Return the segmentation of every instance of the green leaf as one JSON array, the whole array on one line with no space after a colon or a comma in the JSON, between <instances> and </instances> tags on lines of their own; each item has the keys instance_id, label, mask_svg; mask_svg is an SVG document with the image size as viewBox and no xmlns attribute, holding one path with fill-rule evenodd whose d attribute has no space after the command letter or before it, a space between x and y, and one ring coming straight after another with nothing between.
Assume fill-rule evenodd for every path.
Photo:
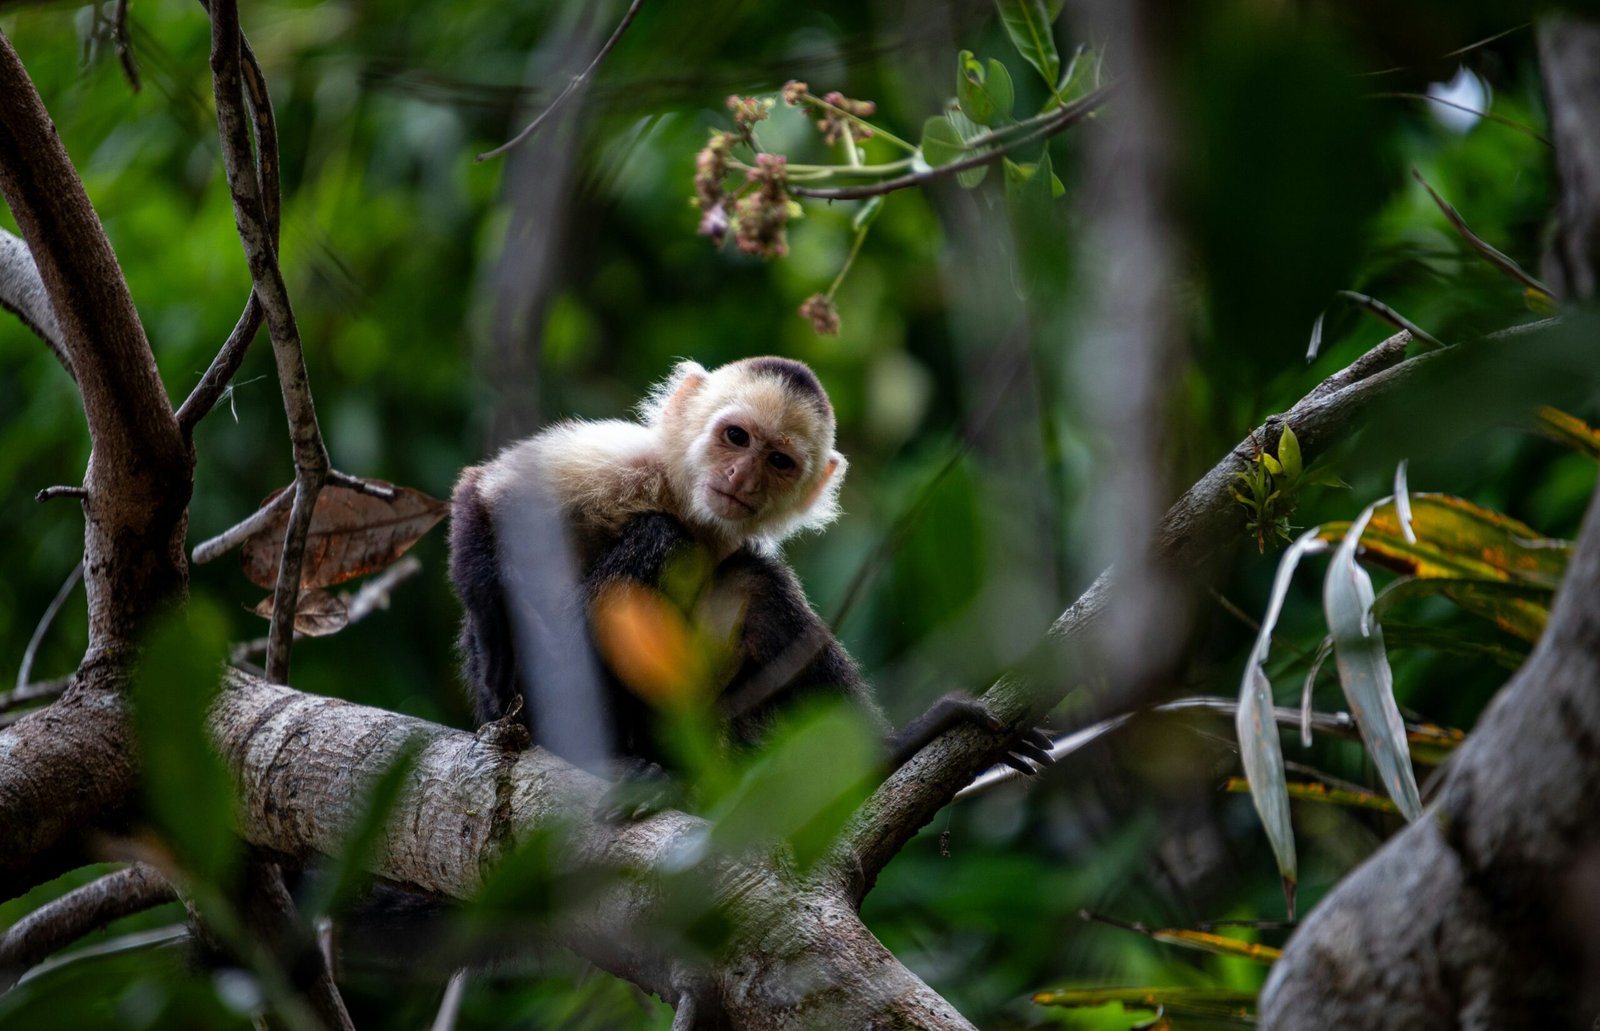
<instances>
[{"instance_id":1,"label":"green leaf","mask_svg":"<svg viewBox=\"0 0 1600 1031\"><path fill-rule=\"evenodd\" d=\"M783 840L792 848L795 860L803 869L826 854L837 832L870 790L879 764L879 742L856 708L845 704L831 704L800 714L772 738L772 745L750 768L737 788L717 808L711 839L714 847L728 855Z\"/></svg>"},{"instance_id":2,"label":"green leaf","mask_svg":"<svg viewBox=\"0 0 1600 1031\"><path fill-rule=\"evenodd\" d=\"M1553 595L1549 589L1496 580L1433 578L1407 578L1395 582L1380 593L1375 603L1375 611L1382 613L1405 601L1437 595L1447 598L1469 614L1492 622L1501 630L1530 644L1537 642L1546 624Z\"/></svg>"},{"instance_id":3,"label":"green leaf","mask_svg":"<svg viewBox=\"0 0 1600 1031\"><path fill-rule=\"evenodd\" d=\"M877 195L867 200L854 216L851 224L854 232L860 233L868 229L881 213L885 199L883 195Z\"/></svg>"},{"instance_id":4,"label":"green leaf","mask_svg":"<svg viewBox=\"0 0 1600 1031\"><path fill-rule=\"evenodd\" d=\"M1280 476L1284 473L1284 469L1277 459L1267 452L1263 451L1260 456L1260 464L1275 476Z\"/></svg>"},{"instance_id":5,"label":"green leaf","mask_svg":"<svg viewBox=\"0 0 1600 1031\"><path fill-rule=\"evenodd\" d=\"M1053 36L1052 26L1055 17L1044 0L996 0L1003 26L1020 55L1032 65L1043 78L1048 89L1054 91L1060 70L1060 60ZM1060 5L1055 5L1058 14Z\"/></svg>"},{"instance_id":6,"label":"green leaf","mask_svg":"<svg viewBox=\"0 0 1600 1031\"><path fill-rule=\"evenodd\" d=\"M1289 479L1298 479L1303 471L1302 456L1297 437L1290 426L1285 422L1278 444L1277 457Z\"/></svg>"},{"instance_id":7,"label":"green leaf","mask_svg":"<svg viewBox=\"0 0 1600 1031\"><path fill-rule=\"evenodd\" d=\"M1035 993L1031 998L1036 1004L1072 1008L1091 1008L1116 1003L1124 1007L1155 1011L1172 1016L1231 1018L1243 1013L1255 1013L1256 993L1252 990L1223 989L1161 986L1157 987L1121 987L1060 989Z\"/></svg>"},{"instance_id":8,"label":"green leaf","mask_svg":"<svg viewBox=\"0 0 1600 1031\"><path fill-rule=\"evenodd\" d=\"M973 147L970 141L985 134L984 127L973 121L959 110L951 110L947 116L963 143L967 156L989 152L991 148L987 146ZM980 166L957 173L957 181L964 188L973 188L986 177L988 170L987 166Z\"/></svg>"},{"instance_id":9,"label":"green leaf","mask_svg":"<svg viewBox=\"0 0 1600 1031\"><path fill-rule=\"evenodd\" d=\"M958 58L957 99L961 111L975 124L990 126L1010 120L1014 101L1014 89L1008 71L998 60L990 59L985 67L970 51L962 50Z\"/></svg>"},{"instance_id":10,"label":"green leaf","mask_svg":"<svg viewBox=\"0 0 1600 1031\"><path fill-rule=\"evenodd\" d=\"M1381 625L1370 615L1375 595L1369 574L1355 562L1355 551L1374 510L1370 506L1349 528L1335 553L1324 583L1324 610L1334 642L1335 659L1344 693L1381 781L1409 821L1421 817L1422 807L1409 756L1405 728L1394 697L1392 671L1387 660Z\"/></svg>"},{"instance_id":11,"label":"green leaf","mask_svg":"<svg viewBox=\"0 0 1600 1031\"><path fill-rule=\"evenodd\" d=\"M145 808L175 853L185 872L203 885L227 887L238 858L233 778L215 749L204 726L208 710L219 689L229 641L228 621L216 605L197 595L184 607L158 618L143 645L133 677L132 698Z\"/></svg>"},{"instance_id":12,"label":"green leaf","mask_svg":"<svg viewBox=\"0 0 1600 1031\"><path fill-rule=\"evenodd\" d=\"M945 115L937 115L925 120L920 149L921 155L929 167L938 167L953 162L965 156L966 152L964 141L956 128Z\"/></svg>"}]
</instances>

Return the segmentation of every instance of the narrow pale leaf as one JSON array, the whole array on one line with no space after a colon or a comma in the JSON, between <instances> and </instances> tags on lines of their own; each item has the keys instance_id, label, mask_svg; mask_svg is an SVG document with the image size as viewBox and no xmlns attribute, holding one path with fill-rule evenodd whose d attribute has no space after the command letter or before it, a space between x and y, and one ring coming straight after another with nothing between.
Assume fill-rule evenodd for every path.
<instances>
[{"instance_id":1,"label":"narrow pale leaf","mask_svg":"<svg viewBox=\"0 0 1600 1031\"><path fill-rule=\"evenodd\" d=\"M1322 343L1326 310L1320 312L1314 323L1309 345L1306 355L1306 361L1309 363L1315 360L1319 353Z\"/></svg>"},{"instance_id":2,"label":"narrow pale leaf","mask_svg":"<svg viewBox=\"0 0 1600 1031\"><path fill-rule=\"evenodd\" d=\"M1396 517L1404 538L1408 544L1417 544L1417 539L1413 526L1413 519L1407 483L1407 460L1401 460L1396 467L1394 482L1393 501Z\"/></svg>"},{"instance_id":3,"label":"narrow pale leaf","mask_svg":"<svg viewBox=\"0 0 1600 1031\"><path fill-rule=\"evenodd\" d=\"M1300 727L1302 746L1309 748L1312 743L1312 705L1315 682L1326 659L1332 654L1333 642L1331 635L1323 638L1318 647L1304 681L1302 696Z\"/></svg>"},{"instance_id":4,"label":"narrow pale leaf","mask_svg":"<svg viewBox=\"0 0 1600 1031\"><path fill-rule=\"evenodd\" d=\"M1381 626L1367 618L1375 596L1370 577L1355 561L1356 548L1373 511L1370 506L1352 525L1334 554L1324 584L1324 609L1334 643L1336 664L1345 696L1382 783L1408 820L1420 818L1422 807L1408 751L1404 724L1394 698L1392 674L1385 652Z\"/></svg>"}]
</instances>

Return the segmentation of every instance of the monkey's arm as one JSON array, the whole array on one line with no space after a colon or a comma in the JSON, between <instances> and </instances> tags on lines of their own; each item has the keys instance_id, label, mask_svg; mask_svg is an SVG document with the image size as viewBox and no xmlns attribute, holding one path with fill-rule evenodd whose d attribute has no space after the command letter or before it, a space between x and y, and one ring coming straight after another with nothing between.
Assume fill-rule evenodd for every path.
<instances>
[{"instance_id":1,"label":"monkey's arm","mask_svg":"<svg viewBox=\"0 0 1600 1031\"><path fill-rule=\"evenodd\" d=\"M500 718L519 691L514 642L502 587L493 513L479 486L484 466L466 468L454 490L450 529L449 578L465 610L458 644L464 661L463 673L471 692L476 716L481 725Z\"/></svg>"},{"instance_id":2,"label":"monkey's arm","mask_svg":"<svg viewBox=\"0 0 1600 1031\"><path fill-rule=\"evenodd\" d=\"M973 722L987 729L997 729L994 718L978 701L960 691L945 695L902 729L892 730L851 657L811 608L794 573L781 561L744 550L729 558L717 572L717 587L745 600L741 666L724 695L724 708L737 736L748 741L759 740L777 707L816 691L836 690L852 698L876 725L889 751L891 768L897 768L937 736L962 722ZM1050 765L1049 738L1036 729L1022 733L1007 746L1000 760L1025 773L1037 772L1036 765Z\"/></svg>"}]
</instances>

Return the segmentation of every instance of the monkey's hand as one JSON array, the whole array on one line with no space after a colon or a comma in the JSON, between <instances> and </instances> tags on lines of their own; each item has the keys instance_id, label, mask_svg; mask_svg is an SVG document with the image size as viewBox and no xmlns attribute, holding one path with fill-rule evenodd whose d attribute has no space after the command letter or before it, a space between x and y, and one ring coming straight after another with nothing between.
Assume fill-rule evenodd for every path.
<instances>
[{"instance_id":1,"label":"monkey's hand","mask_svg":"<svg viewBox=\"0 0 1600 1031\"><path fill-rule=\"evenodd\" d=\"M622 823L639 821L667 809L680 807L683 800L680 786L659 764L636 758L621 758L614 764L618 779L597 804L596 813L599 818L609 823Z\"/></svg>"},{"instance_id":2,"label":"monkey's hand","mask_svg":"<svg viewBox=\"0 0 1600 1031\"><path fill-rule=\"evenodd\" d=\"M1004 726L980 701L963 692L952 692L940 698L925 712L892 736L889 743L893 768L898 768L937 736L962 723L970 723L989 731L1000 731ZM1055 762L1049 751L1052 744L1050 737L1041 729L1033 728L1024 731L1008 742L1000 761L1024 774L1032 775Z\"/></svg>"}]
</instances>

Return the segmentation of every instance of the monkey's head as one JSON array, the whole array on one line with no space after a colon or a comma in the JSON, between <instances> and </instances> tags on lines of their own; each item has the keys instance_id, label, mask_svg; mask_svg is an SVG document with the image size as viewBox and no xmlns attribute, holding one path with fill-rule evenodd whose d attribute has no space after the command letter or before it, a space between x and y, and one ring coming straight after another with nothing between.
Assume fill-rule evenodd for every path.
<instances>
[{"instance_id":1,"label":"monkey's head","mask_svg":"<svg viewBox=\"0 0 1600 1031\"><path fill-rule=\"evenodd\" d=\"M643 417L659 432L672 483L690 521L731 541L762 540L776 542L800 530L824 526L838 515L837 493L848 463L834 448L835 421L831 403L813 372L801 362L779 357L758 357L737 361L710 371L691 361L683 361L643 404Z\"/></svg>"}]
</instances>

